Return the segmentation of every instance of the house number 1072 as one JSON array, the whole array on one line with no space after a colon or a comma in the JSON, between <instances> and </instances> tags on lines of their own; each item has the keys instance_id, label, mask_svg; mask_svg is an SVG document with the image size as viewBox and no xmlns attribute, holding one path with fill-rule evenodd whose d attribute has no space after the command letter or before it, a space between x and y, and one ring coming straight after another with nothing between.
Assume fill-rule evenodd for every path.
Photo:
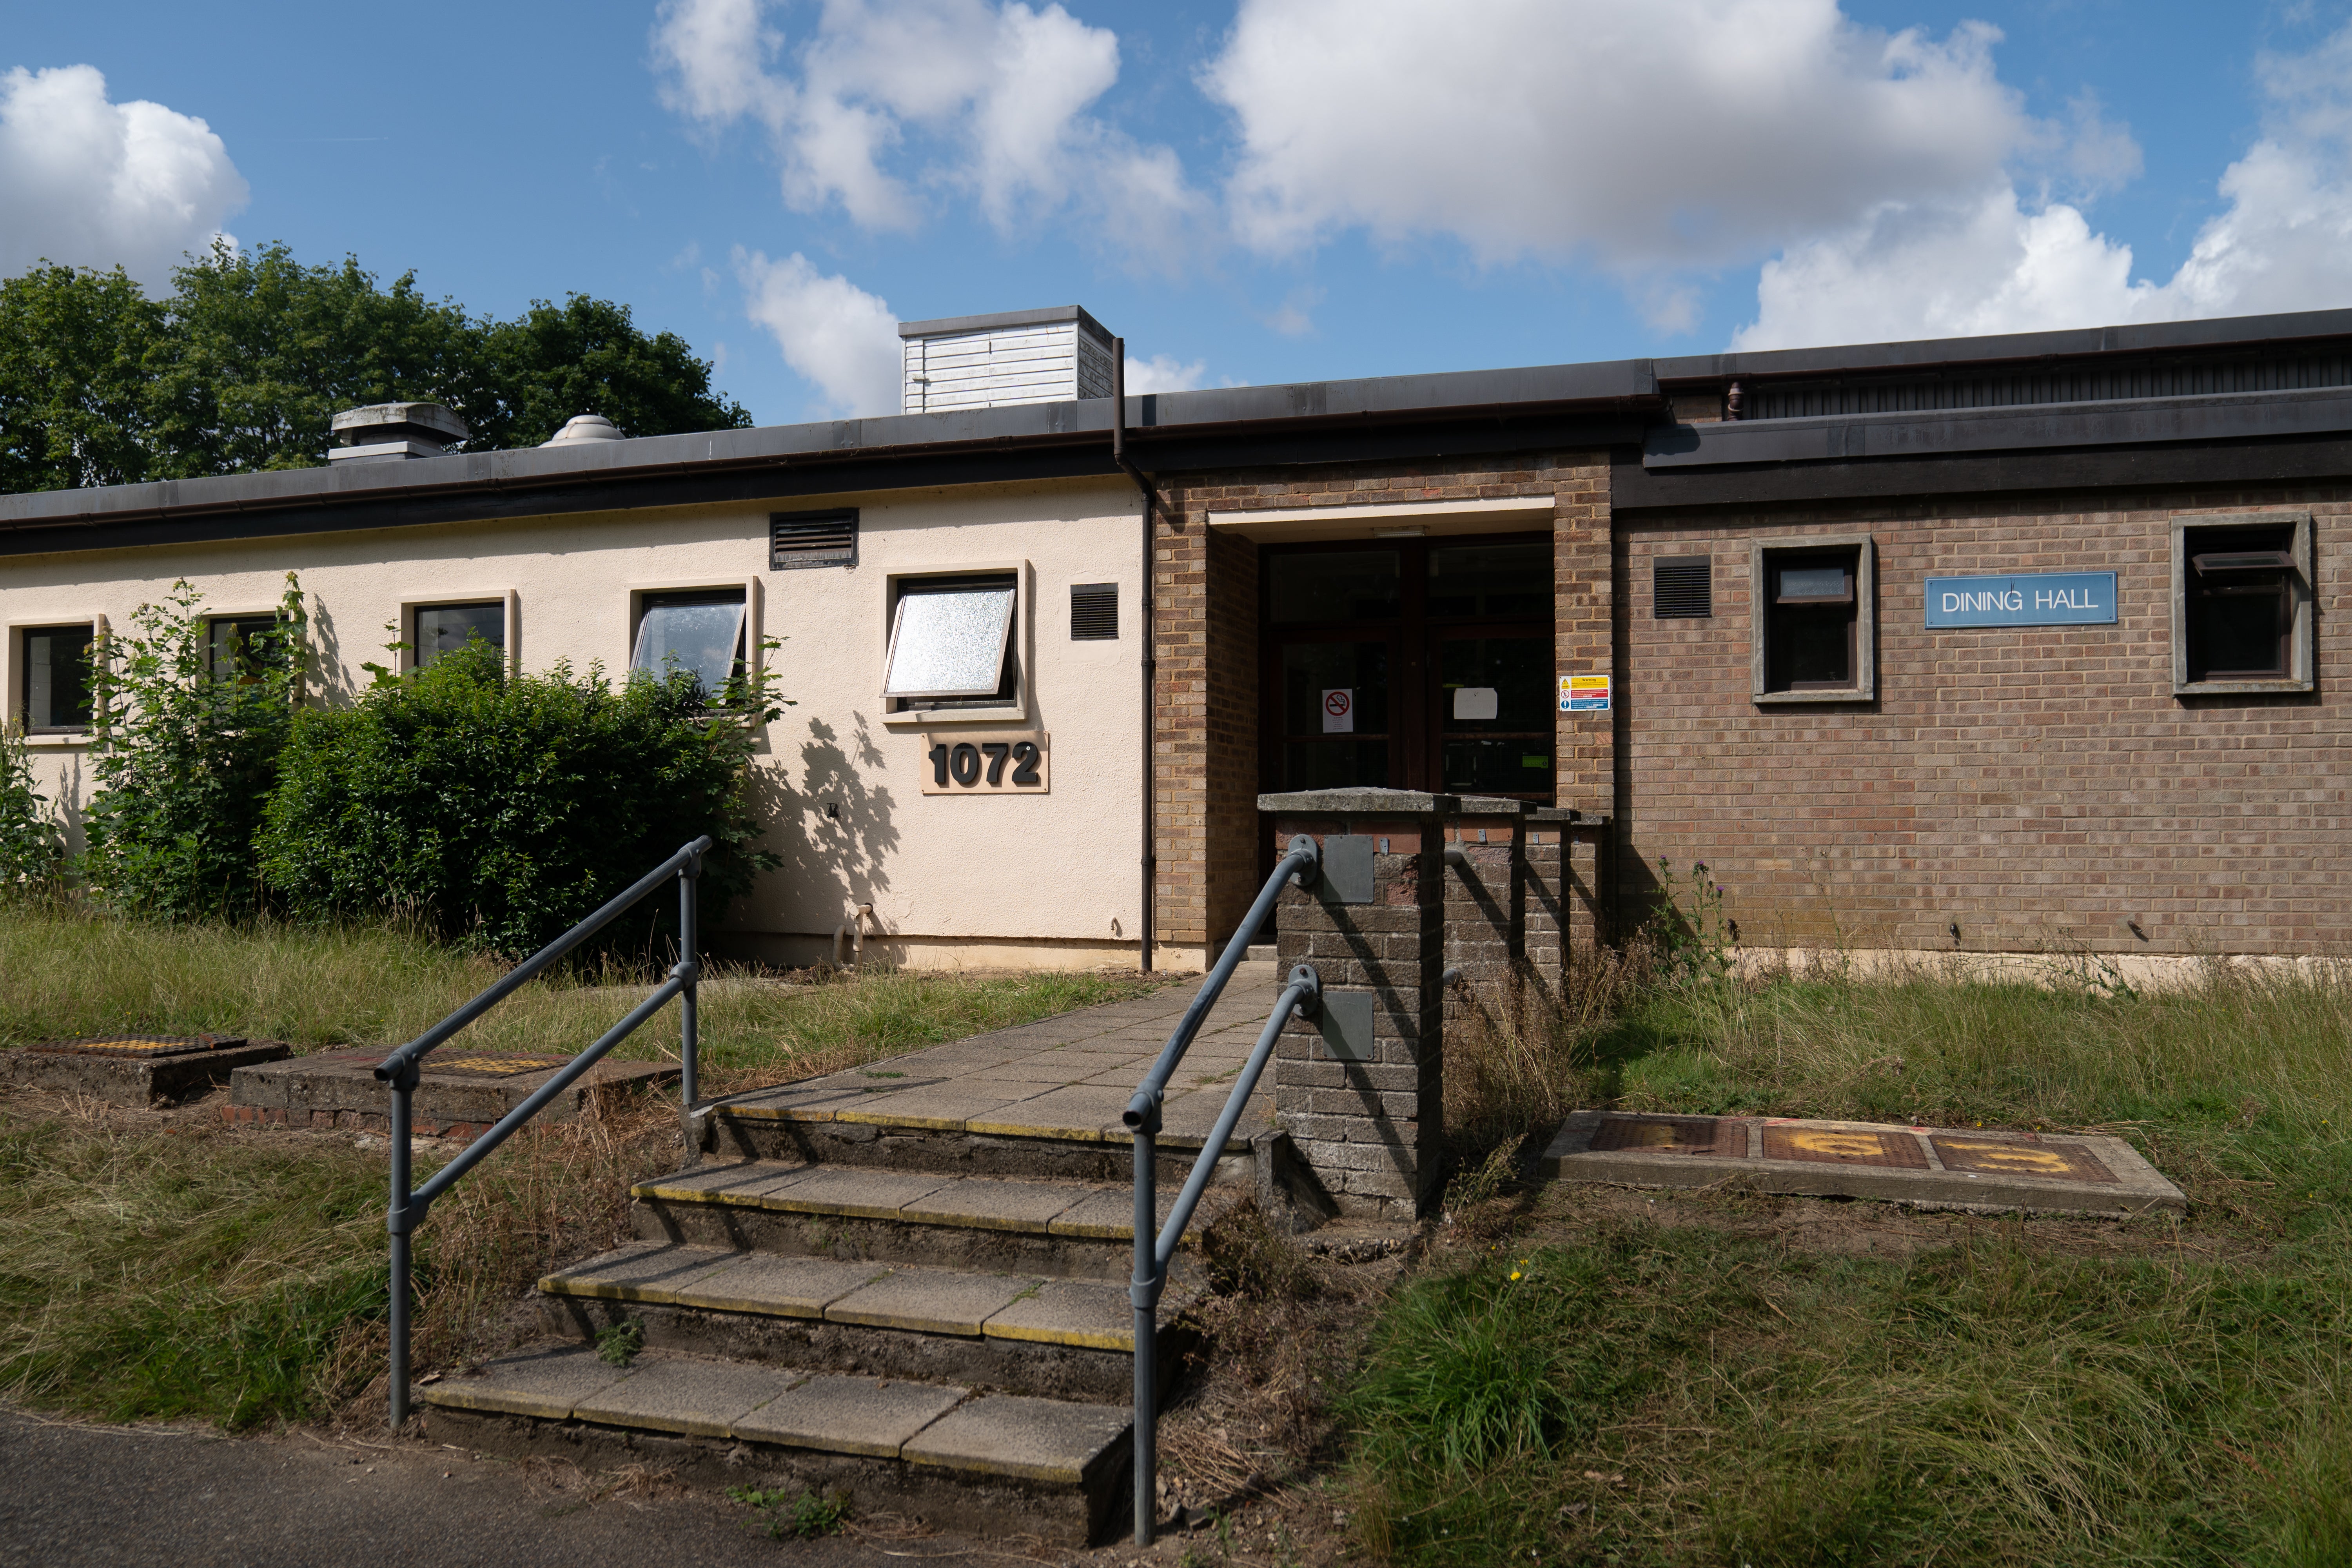
<instances>
[{"instance_id":1,"label":"house number 1072","mask_svg":"<svg viewBox=\"0 0 2352 1568\"><path fill-rule=\"evenodd\" d=\"M972 794L1038 794L1047 792L1047 738L1042 734L969 734L929 737L921 792L928 795Z\"/></svg>"}]
</instances>

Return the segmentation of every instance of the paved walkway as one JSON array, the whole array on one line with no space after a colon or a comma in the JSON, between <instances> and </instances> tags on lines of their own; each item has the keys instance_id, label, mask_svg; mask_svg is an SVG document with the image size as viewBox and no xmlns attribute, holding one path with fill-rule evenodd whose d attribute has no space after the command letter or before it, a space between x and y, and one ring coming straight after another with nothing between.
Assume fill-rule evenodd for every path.
<instances>
[{"instance_id":1,"label":"paved walkway","mask_svg":"<svg viewBox=\"0 0 2352 1568\"><path fill-rule=\"evenodd\" d=\"M1197 977L1139 997L961 1039L850 1070L751 1093L721 1102L730 1114L810 1121L838 1121L971 1133L1125 1142L1120 1115L1200 987ZM1264 960L1240 965L1170 1084L1163 1117L1163 1142L1185 1148L1204 1142L1280 992L1278 964ZM1243 1138L1271 1124L1271 1084L1264 1079L1235 1131Z\"/></svg>"}]
</instances>

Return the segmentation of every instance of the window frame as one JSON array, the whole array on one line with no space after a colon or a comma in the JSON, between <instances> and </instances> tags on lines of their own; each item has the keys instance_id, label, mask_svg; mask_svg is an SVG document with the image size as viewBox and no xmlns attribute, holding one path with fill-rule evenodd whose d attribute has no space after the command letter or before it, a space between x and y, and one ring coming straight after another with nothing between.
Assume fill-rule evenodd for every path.
<instances>
[{"instance_id":1,"label":"window frame","mask_svg":"<svg viewBox=\"0 0 2352 1568\"><path fill-rule=\"evenodd\" d=\"M272 603L250 609L205 607L199 612L198 621L202 626L207 675L218 679L218 672L212 668L213 627L218 622L249 622L266 620L281 623L285 620L281 604ZM307 694L307 680L297 697Z\"/></svg>"},{"instance_id":2,"label":"window frame","mask_svg":"<svg viewBox=\"0 0 2352 1568\"><path fill-rule=\"evenodd\" d=\"M2169 519L2171 576L2170 608L2172 657L2172 695L2181 697L2312 693L2315 690L2315 588L2313 514L2307 511L2273 511L2248 513L2180 513ZM2189 610L2192 574L2185 537L2189 531L2293 529L2287 587L2293 605L2287 635L2288 668L2284 677L2256 676L2235 679L2192 679Z\"/></svg>"},{"instance_id":3,"label":"window frame","mask_svg":"<svg viewBox=\"0 0 2352 1568\"><path fill-rule=\"evenodd\" d=\"M1751 633L1751 698L1758 706L1874 702L1877 697L1876 630L1876 580L1874 537L1866 531L1847 533L1780 535L1750 538L1748 594ZM1772 605L1769 595L1770 571L1779 558L1846 552L1853 552L1853 683L1832 688L1770 689Z\"/></svg>"},{"instance_id":4,"label":"window frame","mask_svg":"<svg viewBox=\"0 0 2352 1568\"><path fill-rule=\"evenodd\" d=\"M0 641L0 723L13 727L29 748L86 745L90 742L97 722L98 695L92 691L92 721L79 727L32 729L29 723L29 696L30 661L26 649L27 634L85 626L90 628L94 651L110 633L108 619L102 613L91 612L13 619L5 624L5 639Z\"/></svg>"},{"instance_id":5,"label":"window frame","mask_svg":"<svg viewBox=\"0 0 2352 1568\"><path fill-rule=\"evenodd\" d=\"M399 602L399 642L397 671L404 676L421 668L416 644L415 616L419 610L448 606L499 603L504 607L506 670L510 677L521 673L520 593L512 587L488 587L435 592L404 597Z\"/></svg>"},{"instance_id":6,"label":"window frame","mask_svg":"<svg viewBox=\"0 0 2352 1568\"><path fill-rule=\"evenodd\" d=\"M763 637L763 579L757 576L743 578L707 577L632 583L627 585L627 611L619 668L625 673L635 671L634 657L646 596L678 593L710 593L739 589L744 594L745 618L743 626L744 665L747 679L755 679L764 667Z\"/></svg>"},{"instance_id":7,"label":"window frame","mask_svg":"<svg viewBox=\"0 0 2352 1568\"><path fill-rule=\"evenodd\" d=\"M879 696L886 728L927 729L945 725L1024 724L1029 721L1037 651L1035 644L1034 570L1029 560L998 558L962 563L945 563L888 572L883 577L879 613L880 637L875 690L879 695L887 680L890 642L902 584L919 580L1003 574L1012 574L1015 594L1009 650L1016 665L1013 700L1002 705L945 708L908 708L899 705L914 700Z\"/></svg>"}]
</instances>

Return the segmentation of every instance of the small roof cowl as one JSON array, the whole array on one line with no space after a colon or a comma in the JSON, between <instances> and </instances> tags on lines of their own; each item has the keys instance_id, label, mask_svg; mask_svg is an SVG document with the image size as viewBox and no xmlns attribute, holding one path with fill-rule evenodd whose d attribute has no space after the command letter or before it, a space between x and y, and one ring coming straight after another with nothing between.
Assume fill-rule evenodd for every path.
<instances>
[{"instance_id":1,"label":"small roof cowl","mask_svg":"<svg viewBox=\"0 0 2352 1568\"><path fill-rule=\"evenodd\" d=\"M625 438L624 433L604 416L591 414L575 416L566 422L554 437L540 445L546 447L587 442L619 440Z\"/></svg>"}]
</instances>

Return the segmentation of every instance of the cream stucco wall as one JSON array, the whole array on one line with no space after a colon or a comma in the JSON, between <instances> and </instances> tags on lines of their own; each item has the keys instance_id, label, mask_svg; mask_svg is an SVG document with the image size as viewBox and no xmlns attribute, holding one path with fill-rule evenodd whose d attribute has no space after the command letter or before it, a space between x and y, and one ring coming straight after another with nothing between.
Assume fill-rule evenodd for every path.
<instances>
[{"instance_id":1,"label":"cream stucco wall","mask_svg":"<svg viewBox=\"0 0 2352 1568\"><path fill-rule=\"evenodd\" d=\"M910 963L1096 964L1134 959L1139 911L1140 713L1138 499L1126 481L1082 480L510 521L0 558L0 684L13 715L21 704L20 626L103 618L116 630L184 576L216 613L267 610L292 570L310 598L326 700L345 700L366 682L362 662L382 661L404 603L513 595L509 647L524 668L627 664L633 590L751 584L756 629L782 644L767 656L792 706L767 731L757 784L784 870L768 877L722 928L737 945L780 962L813 958L856 904L871 902L887 955ZM880 698L889 575L1025 563L1021 643L1027 718L931 724L887 721ZM1039 730L1050 736L1049 794L1034 797L923 795L931 732ZM768 513L843 506L861 511L857 565L767 572ZM77 807L89 788L86 745L35 737L36 766L51 798ZM1071 584L1118 583L1120 638L1075 643L1068 635Z\"/></svg>"}]
</instances>

